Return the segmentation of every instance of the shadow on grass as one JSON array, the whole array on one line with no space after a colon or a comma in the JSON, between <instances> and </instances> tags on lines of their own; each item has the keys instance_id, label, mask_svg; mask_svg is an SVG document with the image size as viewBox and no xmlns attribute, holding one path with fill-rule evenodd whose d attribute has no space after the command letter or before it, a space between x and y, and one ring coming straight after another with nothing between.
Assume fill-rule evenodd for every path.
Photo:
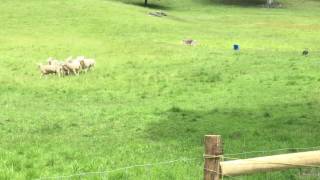
<instances>
[{"instance_id":1,"label":"shadow on grass","mask_svg":"<svg viewBox=\"0 0 320 180\"><path fill-rule=\"evenodd\" d=\"M250 141L261 143L271 141L275 143L295 144L297 139L303 139L308 140L316 137L320 126L320 114L317 109L320 104L313 102L308 102L304 104L286 104L263 107L255 109L213 109L210 111L198 111L182 109L178 107L173 107L164 112L157 113L161 120L160 121L149 124L147 131L148 137L149 138L155 141L170 141L174 140L179 143L194 144L202 145L203 136L207 134L218 134L223 136L226 141L243 141L243 139Z\"/></svg>"},{"instance_id":2,"label":"shadow on grass","mask_svg":"<svg viewBox=\"0 0 320 180\"><path fill-rule=\"evenodd\" d=\"M140 0L139 2L136 1L120 0L120 2L131 5L147 8L151 9L162 10L167 10L171 9L167 6L156 4L152 2L148 2L148 3L145 7L144 0Z\"/></svg>"},{"instance_id":3,"label":"shadow on grass","mask_svg":"<svg viewBox=\"0 0 320 180\"><path fill-rule=\"evenodd\" d=\"M138 2L140 3L136 2L132 2L134 3L128 3L130 4L142 7L144 7L152 9L162 10L166 10L170 9L169 7L157 4L154 4L150 3L146 6L145 7L144 3L140 2L142 3Z\"/></svg>"},{"instance_id":4,"label":"shadow on grass","mask_svg":"<svg viewBox=\"0 0 320 180\"><path fill-rule=\"evenodd\" d=\"M208 4L212 4L229 5L233 5L245 7L260 6L262 6L266 4L266 0L203 0L204 3Z\"/></svg>"}]
</instances>

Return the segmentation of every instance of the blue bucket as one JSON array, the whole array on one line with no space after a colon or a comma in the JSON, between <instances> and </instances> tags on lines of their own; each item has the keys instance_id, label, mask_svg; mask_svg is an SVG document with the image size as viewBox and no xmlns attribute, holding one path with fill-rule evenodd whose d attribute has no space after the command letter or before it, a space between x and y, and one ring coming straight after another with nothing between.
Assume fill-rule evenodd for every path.
<instances>
[{"instance_id":1,"label":"blue bucket","mask_svg":"<svg viewBox=\"0 0 320 180\"><path fill-rule=\"evenodd\" d=\"M240 51L240 45L236 44L235 45L234 43L233 48L235 51Z\"/></svg>"}]
</instances>

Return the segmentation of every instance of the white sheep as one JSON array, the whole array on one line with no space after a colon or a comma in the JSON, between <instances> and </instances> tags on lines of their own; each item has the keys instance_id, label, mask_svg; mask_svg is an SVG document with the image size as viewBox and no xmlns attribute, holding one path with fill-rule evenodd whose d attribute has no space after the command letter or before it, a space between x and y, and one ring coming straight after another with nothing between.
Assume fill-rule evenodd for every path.
<instances>
[{"instance_id":1,"label":"white sheep","mask_svg":"<svg viewBox=\"0 0 320 180\"><path fill-rule=\"evenodd\" d=\"M60 78L60 76L62 72L62 66L60 65L53 65L55 64L48 65L38 64L39 70L40 68L41 76L42 76L50 74L57 74Z\"/></svg>"},{"instance_id":2,"label":"white sheep","mask_svg":"<svg viewBox=\"0 0 320 180\"><path fill-rule=\"evenodd\" d=\"M95 66L95 60L93 59L89 59L83 58L85 59L81 59L80 62L82 69L86 72Z\"/></svg>"},{"instance_id":3,"label":"white sheep","mask_svg":"<svg viewBox=\"0 0 320 180\"><path fill-rule=\"evenodd\" d=\"M62 70L63 74L65 75L69 75L71 70L70 69L67 65L67 62L71 62L72 60L72 56L68 57L65 61L66 62L61 62Z\"/></svg>"},{"instance_id":4,"label":"white sheep","mask_svg":"<svg viewBox=\"0 0 320 180\"><path fill-rule=\"evenodd\" d=\"M60 61L51 57L49 57L47 61L48 63L48 65L53 65L62 67L61 68L61 75L69 75L69 73L70 73L68 69L64 67L64 64L66 64L62 61ZM72 58L73 57L70 57L66 60L71 60Z\"/></svg>"},{"instance_id":5,"label":"white sheep","mask_svg":"<svg viewBox=\"0 0 320 180\"><path fill-rule=\"evenodd\" d=\"M66 72L69 76L70 72L71 72L77 75L79 75L79 74L81 70L81 65L79 61L77 60L72 60L72 57L68 57L70 58L67 58L66 62L62 65L63 70L66 71Z\"/></svg>"}]
</instances>

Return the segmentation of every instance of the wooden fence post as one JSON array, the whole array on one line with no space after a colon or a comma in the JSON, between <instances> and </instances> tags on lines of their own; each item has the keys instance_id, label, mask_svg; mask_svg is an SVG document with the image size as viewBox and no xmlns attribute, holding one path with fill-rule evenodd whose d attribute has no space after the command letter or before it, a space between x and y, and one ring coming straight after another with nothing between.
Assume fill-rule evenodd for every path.
<instances>
[{"instance_id":1,"label":"wooden fence post","mask_svg":"<svg viewBox=\"0 0 320 180\"><path fill-rule=\"evenodd\" d=\"M221 155L223 155L223 149L220 135L206 135L204 139L205 147L205 152L204 157L205 161L204 166L204 180L220 180L221 176L221 170L220 165Z\"/></svg>"}]
</instances>

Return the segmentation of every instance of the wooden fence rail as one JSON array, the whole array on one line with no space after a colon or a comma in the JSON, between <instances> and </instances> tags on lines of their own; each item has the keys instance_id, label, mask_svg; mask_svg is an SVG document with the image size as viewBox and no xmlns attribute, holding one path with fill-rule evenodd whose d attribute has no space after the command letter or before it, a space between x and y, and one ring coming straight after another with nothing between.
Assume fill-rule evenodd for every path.
<instances>
[{"instance_id":1,"label":"wooden fence rail","mask_svg":"<svg viewBox=\"0 0 320 180\"><path fill-rule=\"evenodd\" d=\"M235 176L255 173L262 172L282 170L293 168L310 167L314 167L320 165L320 151L313 151L287 154L270 156L261 157L246 159L226 161L222 161L223 157L223 150L221 137L218 135L205 135L205 152L204 156L205 160L204 171L204 180L220 180L222 176Z\"/></svg>"}]
</instances>

